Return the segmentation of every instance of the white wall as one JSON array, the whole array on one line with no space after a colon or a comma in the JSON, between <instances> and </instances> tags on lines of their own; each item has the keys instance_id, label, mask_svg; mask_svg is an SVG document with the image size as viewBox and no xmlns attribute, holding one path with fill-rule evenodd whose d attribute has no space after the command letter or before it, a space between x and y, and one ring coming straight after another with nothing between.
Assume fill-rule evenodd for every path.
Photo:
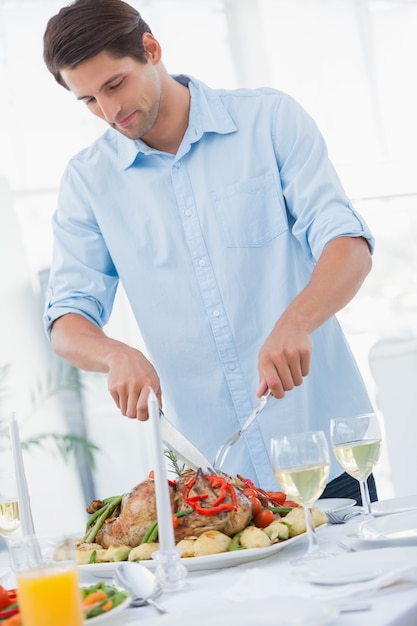
<instances>
[{"instance_id":1,"label":"white wall","mask_svg":"<svg viewBox=\"0 0 417 626\"><path fill-rule=\"evenodd\" d=\"M0 311L0 364L12 364L6 392L0 399L0 418L3 425L7 425L11 411L16 411L19 423L21 440L47 432L63 433L67 430L56 398L51 398L34 411L29 391L35 386L37 380L44 380L51 365L50 350L41 325L42 304L33 287L21 236L19 224L12 202L12 196L5 179L0 177L0 260L2 292ZM57 519L61 528L76 531L84 526L85 515L81 492L73 461L67 464L60 457L39 449L24 452L24 462L30 491L35 528L40 531L56 528ZM0 441L0 483L10 477L11 460L9 442L3 437Z\"/></svg>"},{"instance_id":2,"label":"white wall","mask_svg":"<svg viewBox=\"0 0 417 626\"><path fill-rule=\"evenodd\" d=\"M391 478L394 495L398 497L412 495L417 493L417 390L416 382L417 366L417 334L381 339L372 346L369 357L371 371L375 381L376 389L376 403L380 410L384 421L386 436L383 443L386 449L391 470Z\"/></svg>"}]
</instances>

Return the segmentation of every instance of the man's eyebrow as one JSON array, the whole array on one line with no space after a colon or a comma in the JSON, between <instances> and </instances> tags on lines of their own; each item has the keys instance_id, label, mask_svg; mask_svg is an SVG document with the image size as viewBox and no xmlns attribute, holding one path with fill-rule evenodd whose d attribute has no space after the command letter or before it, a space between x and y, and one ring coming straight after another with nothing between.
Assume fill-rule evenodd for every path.
<instances>
[{"instance_id":1,"label":"man's eyebrow","mask_svg":"<svg viewBox=\"0 0 417 626\"><path fill-rule=\"evenodd\" d=\"M122 77L121 73L114 75L107 79L100 87L98 91L100 93L110 84L114 81ZM77 100L82 100L92 97L89 95L83 95L77 97Z\"/></svg>"}]
</instances>

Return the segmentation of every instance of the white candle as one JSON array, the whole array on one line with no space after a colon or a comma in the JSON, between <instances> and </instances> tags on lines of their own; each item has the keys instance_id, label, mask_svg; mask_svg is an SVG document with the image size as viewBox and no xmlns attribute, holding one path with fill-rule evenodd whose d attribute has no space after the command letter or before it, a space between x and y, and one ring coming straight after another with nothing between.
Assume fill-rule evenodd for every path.
<instances>
[{"instance_id":1,"label":"white candle","mask_svg":"<svg viewBox=\"0 0 417 626\"><path fill-rule=\"evenodd\" d=\"M20 519L21 521L22 534L27 535L34 534L34 528L27 484L23 462L22 451L16 414L12 413L9 423L10 436L16 479Z\"/></svg>"},{"instance_id":2,"label":"white candle","mask_svg":"<svg viewBox=\"0 0 417 626\"><path fill-rule=\"evenodd\" d=\"M172 521L172 514L166 466L160 429L158 400L154 392L151 388L148 399L148 413L152 428L153 441L154 477L157 511L158 530L159 550L162 552L175 550L175 542L174 531Z\"/></svg>"}]
</instances>

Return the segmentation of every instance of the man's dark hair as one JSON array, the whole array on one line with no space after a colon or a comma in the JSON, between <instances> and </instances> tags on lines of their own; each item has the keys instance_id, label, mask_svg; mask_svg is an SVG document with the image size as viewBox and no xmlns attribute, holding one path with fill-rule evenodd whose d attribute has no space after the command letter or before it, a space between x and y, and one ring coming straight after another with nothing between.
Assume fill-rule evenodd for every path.
<instances>
[{"instance_id":1,"label":"man's dark hair","mask_svg":"<svg viewBox=\"0 0 417 626\"><path fill-rule=\"evenodd\" d=\"M117 58L128 56L132 57L144 63L148 62L146 52L143 46L142 37L145 32L151 33L150 29L136 9L121 0L76 0L71 5L64 7L48 21L44 36L44 48L43 57L47 67L59 84L68 89L61 75L61 69L72 69L82 62L95 56L104 50Z\"/></svg>"}]
</instances>

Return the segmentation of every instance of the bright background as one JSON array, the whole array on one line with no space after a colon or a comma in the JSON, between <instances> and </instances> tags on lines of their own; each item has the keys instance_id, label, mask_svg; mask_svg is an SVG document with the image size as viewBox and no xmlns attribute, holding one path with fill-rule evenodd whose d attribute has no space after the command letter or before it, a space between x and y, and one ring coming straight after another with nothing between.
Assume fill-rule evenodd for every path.
<instances>
[{"instance_id":1,"label":"bright background","mask_svg":"<svg viewBox=\"0 0 417 626\"><path fill-rule=\"evenodd\" d=\"M368 222L377 240L373 272L354 301L339 315L377 408L379 398L368 364L369 349L382 337L415 337L417 333L417 175L417 90L416 83L417 35L417 2L410 0L132 0L162 44L164 64L171 73L190 73L214 87L269 86L280 88L297 98L315 119L327 140L330 155L354 204ZM47 21L64 3L53 0L0 0L0 120L0 259L2 294L0 313L0 365L11 364L6 388L0 397L0 417L6 419L10 409L18 412L23 438L47 431L84 433L100 446L96 468L92 473L80 457L67 463L39 450L26 455L34 515L39 526L48 527L55 506L65 511L68 527L78 527L82 516L82 502L95 492L100 498L129 489L143 478L152 465L144 446L145 428L120 417L108 397L105 381L100 376L80 374L81 386L75 395L50 393L57 366L41 329L42 289L51 256L51 218L61 175L68 159L100 134L105 126L53 80L42 62L42 37ZM122 292L107 332L127 341L141 343ZM394 491L386 444L377 472L381 497L390 497ZM34 406L33 388L43 400Z\"/></svg>"}]
</instances>

